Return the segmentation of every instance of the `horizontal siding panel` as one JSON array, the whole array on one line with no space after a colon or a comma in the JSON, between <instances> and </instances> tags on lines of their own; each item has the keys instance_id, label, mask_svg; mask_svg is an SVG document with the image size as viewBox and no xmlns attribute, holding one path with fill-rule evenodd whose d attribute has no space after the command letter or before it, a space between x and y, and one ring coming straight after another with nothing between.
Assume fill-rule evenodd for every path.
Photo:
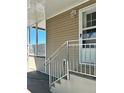
<instances>
[{"instance_id":1,"label":"horizontal siding panel","mask_svg":"<svg viewBox=\"0 0 124 93\"><path fill-rule=\"evenodd\" d=\"M78 39L79 27L79 21L78 23L79 18L78 13L79 9L80 9L87 6L92 4L96 2L96 0L91 0L83 4L71 9L56 16L47 20L46 23L46 37L47 35L46 39L47 37L46 42L46 54L47 58L62 44L66 41L69 40L71 40ZM73 10L77 10L77 15L73 18L71 18L70 13Z\"/></svg>"}]
</instances>

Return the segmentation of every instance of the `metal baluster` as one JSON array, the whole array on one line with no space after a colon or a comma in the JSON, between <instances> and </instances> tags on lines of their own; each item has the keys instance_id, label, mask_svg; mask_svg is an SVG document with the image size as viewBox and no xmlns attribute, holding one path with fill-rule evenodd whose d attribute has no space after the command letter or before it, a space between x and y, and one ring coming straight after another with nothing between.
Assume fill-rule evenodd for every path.
<instances>
[{"instance_id":1,"label":"metal baluster","mask_svg":"<svg viewBox=\"0 0 124 93\"><path fill-rule=\"evenodd\" d=\"M52 59L52 83L54 80L54 63Z\"/></svg>"},{"instance_id":2,"label":"metal baluster","mask_svg":"<svg viewBox=\"0 0 124 93\"><path fill-rule=\"evenodd\" d=\"M94 76L96 76L96 66L94 66Z\"/></svg>"},{"instance_id":3,"label":"metal baluster","mask_svg":"<svg viewBox=\"0 0 124 93\"><path fill-rule=\"evenodd\" d=\"M55 77L59 78L58 74L59 70L58 65L59 62L60 61L58 60L56 64L57 66L57 76ZM58 58L59 59L59 56Z\"/></svg>"},{"instance_id":4,"label":"metal baluster","mask_svg":"<svg viewBox=\"0 0 124 93\"><path fill-rule=\"evenodd\" d=\"M56 60L54 60L54 82L56 79Z\"/></svg>"},{"instance_id":5,"label":"metal baluster","mask_svg":"<svg viewBox=\"0 0 124 93\"><path fill-rule=\"evenodd\" d=\"M79 65L76 59L75 60L75 55L76 51L75 53L76 49L76 45L72 47L74 47L74 51L73 49L74 53L74 61L76 64L76 70L78 73L79 69L78 70L79 66L77 65Z\"/></svg>"},{"instance_id":6,"label":"metal baluster","mask_svg":"<svg viewBox=\"0 0 124 93\"><path fill-rule=\"evenodd\" d=\"M67 56L66 60L67 70L67 79L69 80L70 79L69 74L69 42L67 40L67 46L66 44L67 50L67 54L66 52Z\"/></svg>"},{"instance_id":7,"label":"metal baluster","mask_svg":"<svg viewBox=\"0 0 124 93\"><path fill-rule=\"evenodd\" d=\"M79 61L79 56L81 55L78 55L78 63L80 67L80 71L82 74L82 65ZM77 46L80 47L80 45ZM82 45L81 44L81 46L82 46ZM78 50L79 52L79 49Z\"/></svg>"},{"instance_id":8,"label":"metal baluster","mask_svg":"<svg viewBox=\"0 0 124 93\"><path fill-rule=\"evenodd\" d=\"M59 56L59 62L60 60L59 65L59 79L61 76L61 61Z\"/></svg>"},{"instance_id":9,"label":"metal baluster","mask_svg":"<svg viewBox=\"0 0 124 93\"><path fill-rule=\"evenodd\" d=\"M84 72L86 75L86 64L84 64L85 69Z\"/></svg>"},{"instance_id":10,"label":"metal baluster","mask_svg":"<svg viewBox=\"0 0 124 93\"><path fill-rule=\"evenodd\" d=\"M50 63L50 70L51 74L50 72L51 76L51 84L53 80L52 76L53 78L52 66L53 68L52 63Z\"/></svg>"},{"instance_id":11,"label":"metal baluster","mask_svg":"<svg viewBox=\"0 0 124 93\"><path fill-rule=\"evenodd\" d=\"M93 65L89 65L89 73L91 76L92 71L91 73L91 66Z\"/></svg>"},{"instance_id":12,"label":"metal baluster","mask_svg":"<svg viewBox=\"0 0 124 93\"><path fill-rule=\"evenodd\" d=\"M89 49L90 47L89 51L90 49L90 55L89 53L90 57L89 59L91 60L89 61L92 62L91 57L91 45L93 44L89 44ZM91 67L93 65L89 65L89 74L91 75L92 74Z\"/></svg>"},{"instance_id":13,"label":"metal baluster","mask_svg":"<svg viewBox=\"0 0 124 93\"><path fill-rule=\"evenodd\" d=\"M48 66L49 64L49 86L51 83L51 67L50 60Z\"/></svg>"},{"instance_id":14,"label":"metal baluster","mask_svg":"<svg viewBox=\"0 0 124 93\"><path fill-rule=\"evenodd\" d=\"M74 64L75 64L74 53L71 53L71 58L73 58L72 62L73 62L73 70L76 70L76 66ZM75 47L71 46L71 50L72 48L71 52L74 52L74 48Z\"/></svg>"}]
</instances>

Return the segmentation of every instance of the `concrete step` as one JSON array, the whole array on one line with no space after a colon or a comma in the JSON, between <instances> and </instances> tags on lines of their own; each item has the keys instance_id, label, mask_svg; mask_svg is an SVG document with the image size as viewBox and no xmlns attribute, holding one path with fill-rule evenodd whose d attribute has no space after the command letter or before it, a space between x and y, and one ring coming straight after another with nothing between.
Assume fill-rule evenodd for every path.
<instances>
[{"instance_id":1,"label":"concrete step","mask_svg":"<svg viewBox=\"0 0 124 93\"><path fill-rule=\"evenodd\" d=\"M81 77L77 75L70 73L70 80L62 79L61 80L61 84L55 83L55 87L51 87L51 89L49 89L53 92L51 93L96 93L96 80L94 79L83 77Z\"/></svg>"}]
</instances>

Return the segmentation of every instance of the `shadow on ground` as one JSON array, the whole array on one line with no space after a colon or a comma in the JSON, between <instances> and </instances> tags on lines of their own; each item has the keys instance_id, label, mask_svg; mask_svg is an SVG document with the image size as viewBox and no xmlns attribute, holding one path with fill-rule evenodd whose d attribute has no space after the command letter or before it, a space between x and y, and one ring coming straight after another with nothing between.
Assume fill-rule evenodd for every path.
<instances>
[{"instance_id":1,"label":"shadow on ground","mask_svg":"<svg viewBox=\"0 0 124 93\"><path fill-rule=\"evenodd\" d=\"M32 93L51 93L49 90L49 81L48 83L49 79L49 78L47 74L42 73L38 71L31 71L33 72L28 72L27 75L27 89Z\"/></svg>"}]
</instances>

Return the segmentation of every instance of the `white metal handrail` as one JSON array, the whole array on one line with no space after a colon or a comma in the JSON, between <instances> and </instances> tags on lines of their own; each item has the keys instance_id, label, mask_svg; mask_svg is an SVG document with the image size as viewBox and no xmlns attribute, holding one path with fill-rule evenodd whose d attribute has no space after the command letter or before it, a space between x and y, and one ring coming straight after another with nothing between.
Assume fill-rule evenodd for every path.
<instances>
[{"instance_id":1,"label":"white metal handrail","mask_svg":"<svg viewBox=\"0 0 124 93\"><path fill-rule=\"evenodd\" d=\"M64 42L60 47L56 49L56 50L51 56L47 58L46 63L54 56L57 54L55 53L58 53L61 48L66 45L66 42Z\"/></svg>"},{"instance_id":2,"label":"white metal handrail","mask_svg":"<svg viewBox=\"0 0 124 93\"><path fill-rule=\"evenodd\" d=\"M65 46L61 46L61 49L59 49L60 51L54 56L50 59L49 60L49 64L48 62L49 66L49 84L51 85L55 83L53 82L56 82L62 78L67 76L67 78L69 73L68 72L68 65L69 67L68 62L68 60L67 53L68 55L67 51L68 53L68 48L66 44Z\"/></svg>"},{"instance_id":3,"label":"white metal handrail","mask_svg":"<svg viewBox=\"0 0 124 93\"><path fill-rule=\"evenodd\" d=\"M50 66L48 67L49 69L49 82L50 86L59 80L66 76L67 76L68 80L69 78L69 71L85 75L89 76L96 77L96 43L89 43L85 44L81 44L79 43L83 41L81 40L71 40L67 41L60 46L48 59L47 61L46 59L46 66Z\"/></svg>"},{"instance_id":4,"label":"white metal handrail","mask_svg":"<svg viewBox=\"0 0 124 93\"><path fill-rule=\"evenodd\" d=\"M69 43L80 42L81 41L88 40L92 40L97 38L87 38L85 39L80 39L72 40L68 40Z\"/></svg>"}]
</instances>

